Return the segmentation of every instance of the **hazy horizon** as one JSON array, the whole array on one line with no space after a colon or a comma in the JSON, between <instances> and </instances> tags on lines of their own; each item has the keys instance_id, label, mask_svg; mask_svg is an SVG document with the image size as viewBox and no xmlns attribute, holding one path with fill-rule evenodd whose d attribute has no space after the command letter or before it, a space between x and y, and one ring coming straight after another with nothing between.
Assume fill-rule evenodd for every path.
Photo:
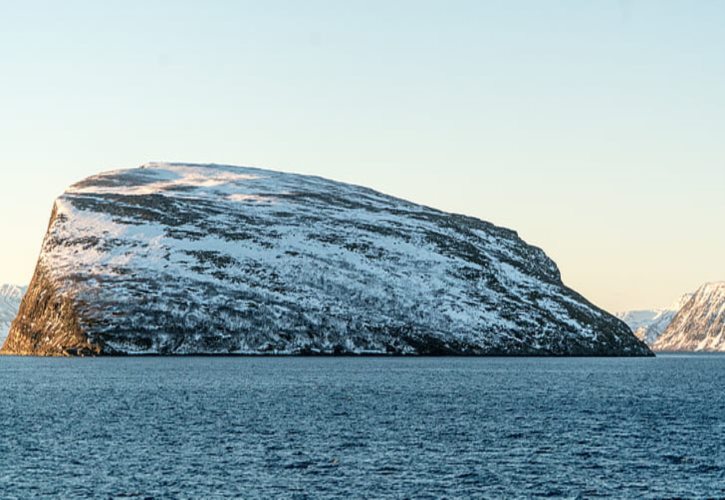
<instances>
[{"instance_id":1,"label":"hazy horizon","mask_svg":"<svg viewBox=\"0 0 725 500\"><path fill-rule=\"evenodd\" d=\"M42 1L0 6L0 121L4 158L0 188L1 221L0 283L29 284L54 198L72 183L102 171L134 167L151 160L248 165L320 176L361 185L439 209L471 215L517 231L526 242L541 247L558 264L566 284L609 311L663 307L706 282L725 280L725 237L723 230L725 171L725 119L723 3L653 2L423 2L307 3L212 2L204 5L181 2L126 2L113 6L77 1L62 5Z\"/></svg>"}]
</instances>

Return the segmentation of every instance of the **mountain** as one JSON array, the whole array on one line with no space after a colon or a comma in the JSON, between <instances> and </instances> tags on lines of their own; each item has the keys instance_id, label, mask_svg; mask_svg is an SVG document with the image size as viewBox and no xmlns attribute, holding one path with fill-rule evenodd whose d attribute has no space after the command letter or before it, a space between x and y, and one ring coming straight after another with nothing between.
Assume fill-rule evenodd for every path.
<instances>
[{"instance_id":1,"label":"mountain","mask_svg":"<svg viewBox=\"0 0 725 500\"><path fill-rule=\"evenodd\" d=\"M77 354L316 354L597 355L652 355L626 325L562 284L558 267L540 249L527 244L513 231L470 217L447 213L359 187L310 176L231 166L151 163L140 168L99 174L77 183L56 200L34 277L2 351L8 354L70 355Z\"/></svg>"},{"instance_id":2,"label":"mountain","mask_svg":"<svg viewBox=\"0 0 725 500\"><path fill-rule=\"evenodd\" d=\"M630 311L616 314L616 316L627 324L634 332L636 337L643 341L648 345L653 345L662 333L669 325L672 320L679 310L689 301L693 294L687 293L682 296L667 308L663 309Z\"/></svg>"},{"instance_id":3,"label":"mountain","mask_svg":"<svg viewBox=\"0 0 725 500\"><path fill-rule=\"evenodd\" d=\"M0 347L4 342L13 319L17 315L21 300L27 288L13 285L0 285Z\"/></svg>"},{"instance_id":4,"label":"mountain","mask_svg":"<svg viewBox=\"0 0 725 500\"><path fill-rule=\"evenodd\" d=\"M706 284L699 288L692 297L679 311L672 320L667 328L653 345L654 349L662 351L725 351L725 282L715 282Z\"/></svg>"},{"instance_id":5,"label":"mountain","mask_svg":"<svg viewBox=\"0 0 725 500\"><path fill-rule=\"evenodd\" d=\"M641 338L638 334L638 332L643 331L648 327L663 310L659 309L655 309L651 310L637 310L621 312L616 313L615 316L627 324L636 335Z\"/></svg>"}]
</instances>

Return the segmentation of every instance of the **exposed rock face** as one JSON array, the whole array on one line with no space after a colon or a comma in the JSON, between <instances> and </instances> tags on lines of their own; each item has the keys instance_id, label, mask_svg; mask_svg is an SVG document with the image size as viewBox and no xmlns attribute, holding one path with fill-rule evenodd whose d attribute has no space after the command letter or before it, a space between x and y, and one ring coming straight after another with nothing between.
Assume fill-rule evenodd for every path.
<instances>
[{"instance_id":1,"label":"exposed rock face","mask_svg":"<svg viewBox=\"0 0 725 500\"><path fill-rule=\"evenodd\" d=\"M664 309L630 311L622 313L618 313L617 317L623 320L634 332L636 337L645 342L648 346L652 346L666 329L680 309L689 301L693 294L688 292L682 296L670 306Z\"/></svg>"},{"instance_id":2,"label":"exposed rock face","mask_svg":"<svg viewBox=\"0 0 725 500\"><path fill-rule=\"evenodd\" d=\"M44 266L39 265L21 304L18 316L12 325L10 333L3 348L3 353L27 355L87 355L100 353L100 346L91 344L81 328L75 311L71 295L59 293L56 287Z\"/></svg>"},{"instance_id":3,"label":"exposed rock face","mask_svg":"<svg viewBox=\"0 0 725 500\"><path fill-rule=\"evenodd\" d=\"M654 349L662 351L725 351L725 282L707 283L699 288L692 297L679 311L667 328L653 345Z\"/></svg>"},{"instance_id":4,"label":"exposed rock face","mask_svg":"<svg viewBox=\"0 0 725 500\"><path fill-rule=\"evenodd\" d=\"M562 284L557 266L539 249L525 244L515 232L469 217L441 212L359 187L312 177L256 169L210 165L150 164L140 168L100 174L76 184L57 200L33 280L3 349L4 353L54 355L77 354L379 353L396 354L547 355L651 355L622 321L599 309Z\"/></svg>"},{"instance_id":5,"label":"exposed rock face","mask_svg":"<svg viewBox=\"0 0 725 500\"><path fill-rule=\"evenodd\" d=\"M27 288L13 285L0 285L0 347L4 342L12 321L16 315L22 298Z\"/></svg>"}]
</instances>

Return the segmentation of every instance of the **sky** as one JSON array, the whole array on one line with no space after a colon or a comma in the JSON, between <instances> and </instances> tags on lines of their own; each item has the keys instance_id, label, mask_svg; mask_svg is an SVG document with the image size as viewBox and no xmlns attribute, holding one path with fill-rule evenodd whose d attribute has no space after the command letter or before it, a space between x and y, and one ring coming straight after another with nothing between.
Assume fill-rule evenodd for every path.
<instances>
[{"instance_id":1,"label":"sky","mask_svg":"<svg viewBox=\"0 0 725 500\"><path fill-rule=\"evenodd\" d=\"M0 282L29 283L54 200L71 183L104 170L134 167L152 160L236 164L318 175L362 185L441 209L471 215L516 230L527 242L542 247L559 265L565 283L609 311L665 306L707 281L725 280L725 34L725 1L548 0L464 1L280 1L0 1Z\"/></svg>"}]
</instances>

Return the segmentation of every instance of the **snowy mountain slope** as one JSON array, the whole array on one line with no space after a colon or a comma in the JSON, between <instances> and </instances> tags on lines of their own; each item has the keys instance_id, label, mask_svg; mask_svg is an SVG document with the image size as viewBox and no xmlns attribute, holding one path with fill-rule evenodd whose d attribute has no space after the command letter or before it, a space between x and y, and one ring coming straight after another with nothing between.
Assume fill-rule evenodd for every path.
<instances>
[{"instance_id":1,"label":"snowy mountain slope","mask_svg":"<svg viewBox=\"0 0 725 500\"><path fill-rule=\"evenodd\" d=\"M56 355L70 354L315 353L606 355L652 355L624 324L563 285L557 267L542 251L523 242L515 232L469 217L441 212L360 187L309 176L218 165L149 164L137 169L109 172L80 181L56 200L36 271L18 317L3 348L4 353Z\"/></svg>"},{"instance_id":2,"label":"snowy mountain slope","mask_svg":"<svg viewBox=\"0 0 725 500\"><path fill-rule=\"evenodd\" d=\"M634 332L636 337L643 341L648 345L653 345L661 334L665 330L679 310L689 301L693 294L687 293L682 296L676 301L668 307L664 309L630 311L616 314L617 317L626 323Z\"/></svg>"},{"instance_id":3,"label":"snowy mountain slope","mask_svg":"<svg viewBox=\"0 0 725 500\"><path fill-rule=\"evenodd\" d=\"M669 324L667 328L653 345L654 349L662 351L725 351L725 282L715 282L706 284L699 288L688 302L682 307Z\"/></svg>"},{"instance_id":4,"label":"snowy mountain slope","mask_svg":"<svg viewBox=\"0 0 725 500\"><path fill-rule=\"evenodd\" d=\"M22 298L27 288L13 285L0 285L0 347L4 342L12 321L16 315Z\"/></svg>"}]
</instances>

